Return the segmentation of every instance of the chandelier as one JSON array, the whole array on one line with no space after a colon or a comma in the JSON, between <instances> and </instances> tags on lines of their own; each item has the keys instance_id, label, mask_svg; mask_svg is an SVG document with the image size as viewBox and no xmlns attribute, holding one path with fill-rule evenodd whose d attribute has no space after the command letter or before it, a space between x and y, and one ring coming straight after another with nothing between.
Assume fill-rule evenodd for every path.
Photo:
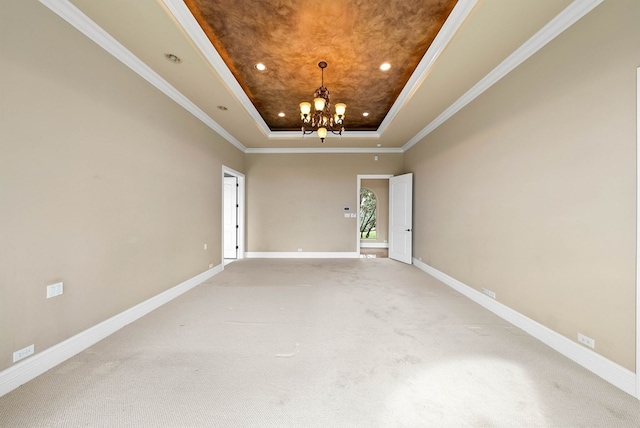
<instances>
[{"instance_id":1,"label":"chandelier","mask_svg":"<svg viewBox=\"0 0 640 428\"><path fill-rule=\"evenodd\" d=\"M314 93L314 98L313 102L314 110L312 114L311 109L311 103L305 102L300 103L302 126L303 135L310 134L316 131L323 144L329 130L334 134L341 135L344 130L343 126L346 108L346 104L338 102L335 106L335 113L332 115L329 91L324 85L324 70L327 66L326 61L320 61L317 66L321 69L322 77L322 81L321 85Z\"/></svg>"}]
</instances>

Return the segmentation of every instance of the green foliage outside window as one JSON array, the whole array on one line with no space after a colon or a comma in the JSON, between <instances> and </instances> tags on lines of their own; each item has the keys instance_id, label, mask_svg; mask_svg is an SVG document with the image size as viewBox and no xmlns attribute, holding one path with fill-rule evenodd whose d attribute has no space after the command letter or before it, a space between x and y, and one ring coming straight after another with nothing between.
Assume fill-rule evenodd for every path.
<instances>
[{"instance_id":1,"label":"green foliage outside window","mask_svg":"<svg viewBox=\"0 0 640 428\"><path fill-rule=\"evenodd\" d=\"M369 189L361 188L360 193L360 234L362 239L376 239L376 225L377 203L377 199L374 193Z\"/></svg>"}]
</instances>

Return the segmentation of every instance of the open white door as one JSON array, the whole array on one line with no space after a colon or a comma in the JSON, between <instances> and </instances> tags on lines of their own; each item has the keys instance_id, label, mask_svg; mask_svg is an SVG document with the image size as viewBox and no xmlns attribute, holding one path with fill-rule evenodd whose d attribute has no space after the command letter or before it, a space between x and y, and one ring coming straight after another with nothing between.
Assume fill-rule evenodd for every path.
<instances>
[{"instance_id":1,"label":"open white door","mask_svg":"<svg viewBox=\"0 0 640 428\"><path fill-rule=\"evenodd\" d=\"M223 207L224 217L223 221L224 225L224 235L223 239L224 247L224 259L236 259L238 251L238 214L237 216L238 199L237 195L238 191L237 177L224 177L224 200Z\"/></svg>"},{"instance_id":2,"label":"open white door","mask_svg":"<svg viewBox=\"0 0 640 428\"><path fill-rule=\"evenodd\" d=\"M402 175L389 178L389 258L391 258L405 263L412 264L412 173Z\"/></svg>"}]
</instances>

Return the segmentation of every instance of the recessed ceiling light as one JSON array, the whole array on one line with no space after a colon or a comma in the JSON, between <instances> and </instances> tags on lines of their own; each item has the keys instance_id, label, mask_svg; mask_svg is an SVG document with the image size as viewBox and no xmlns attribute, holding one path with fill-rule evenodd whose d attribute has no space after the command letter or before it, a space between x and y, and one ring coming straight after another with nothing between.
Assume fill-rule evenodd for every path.
<instances>
[{"instance_id":1,"label":"recessed ceiling light","mask_svg":"<svg viewBox=\"0 0 640 428\"><path fill-rule=\"evenodd\" d=\"M285 113L283 112L281 112L277 114L279 115L277 116L281 117L285 117Z\"/></svg>"},{"instance_id":2,"label":"recessed ceiling light","mask_svg":"<svg viewBox=\"0 0 640 428\"><path fill-rule=\"evenodd\" d=\"M181 62L181 59L176 55L171 53L167 53L163 56L165 56L165 58L171 62L175 63L177 64Z\"/></svg>"},{"instance_id":3,"label":"recessed ceiling light","mask_svg":"<svg viewBox=\"0 0 640 428\"><path fill-rule=\"evenodd\" d=\"M386 63L381 64L380 66L380 70L385 71L389 70L391 67L391 65L390 64L385 62Z\"/></svg>"},{"instance_id":4,"label":"recessed ceiling light","mask_svg":"<svg viewBox=\"0 0 640 428\"><path fill-rule=\"evenodd\" d=\"M370 115L369 114L368 112L364 112L363 111L362 116L366 117Z\"/></svg>"},{"instance_id":5,"label":"recessed ceiling light","mask_svg":"<svg viewBox=\"0 0 640 428\"><path fill-rule=\"evenodd\" d=\"M227 107L220 105L218 106L217 107L217 108L223 111L227 111L228 109Z\"/></svg>"},{"instance_id":6,"label":"recessed ceiling light","mask_svg":"<svg viewBox=\"0 0 640 428\"><path fill-rule=\"evenodd\" d=\"M262 63L257 63L255 66L256 69L260 71L262 71L266 70L266 66Z\"/></svg>"}]
</instances>

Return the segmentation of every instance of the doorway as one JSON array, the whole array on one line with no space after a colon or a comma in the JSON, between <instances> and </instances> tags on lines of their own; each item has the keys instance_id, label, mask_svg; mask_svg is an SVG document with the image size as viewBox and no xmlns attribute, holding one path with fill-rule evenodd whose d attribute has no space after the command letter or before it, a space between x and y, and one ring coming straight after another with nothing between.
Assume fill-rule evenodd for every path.
<instances>
[{"instance_id":1,"label":"doorway","mask_svg":"<svg viewBox=\"0 0 640 428\"><path fill-rule=\"evenodd\" d=\"M357 175L358 214L356 235L357 251L361 258L377 258L375 254L367 256L371 251L367 248L385 248L387 257L412 265L412 188L413 176L410 172L399 176L389 175ZM388 188L388 200L384 203L378 202L378 213L386 213L387 217L384 221L378 221L378 225L388 225L388 234L387 239L379 239L384 242L369 242L361 238L362 222L360 214L362 201L361 196L361 189L374 180L384 180L383 182Z\"/></svg>"},{"instance_id":2,"label":"doorway","mask_svg":"<svg viewBox=\"0 0 640 428\"><path fill-rule=\"evenodd\" d=\"M388 255L388 235L389 201L388 197L389 179L394 175L383 175L357 175L358 214L356 235L357 245L357 252L361 258L386 258ZM375 224L365 223L371 220L371 214L375 215ZM367 210L363 210L363 204L370 204ZM375 206L371 207L372 200L375 200ZM370 193L363 190L368 189ZM372 214L372 208L375 210Z\"/></svg>"},{"instance_id":3,"label":"doorway","mask_svg":"<svg viewBox=\"0 0 640 428\"><path fill-rule=\"evenodd\" d=\"M222 201L222 252L225 265L237 259L244 258L244 218L245 214L244 201L244 174L238 172L230 168L223 166L222 171L223 190Z\"/></svg>"}]
</instances>

